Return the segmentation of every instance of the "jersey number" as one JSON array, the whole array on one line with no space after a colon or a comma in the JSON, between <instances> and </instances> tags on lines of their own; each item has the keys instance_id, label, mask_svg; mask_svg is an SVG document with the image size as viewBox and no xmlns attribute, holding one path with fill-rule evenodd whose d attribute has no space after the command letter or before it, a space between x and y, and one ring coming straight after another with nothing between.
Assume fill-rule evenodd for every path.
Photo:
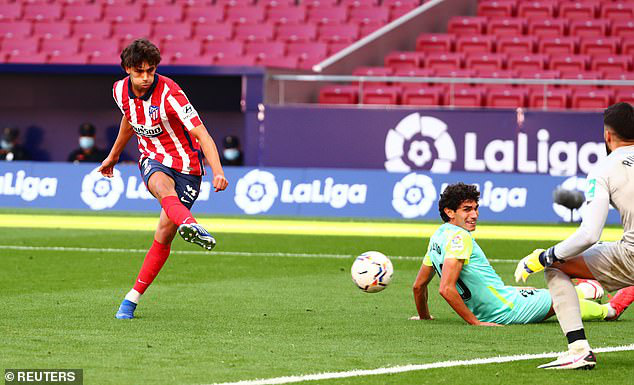
<instances>
[{"instance_id":1,"label":"jersey number","mask_svg":"<svg viewBox=\"0 0 634 385\"><path fill-rule=\"evenodd\" d=\"M457 279L456 285L459 289L459 293L464 302L468 300L471 299L472 295L469 289L468 288L461 279ZM443 264L440 264L439 267L441 269L437 269L435 265L433 265L435 269L439 276L440 277L442 276L441 271L442 273Z\"/></svg>"}]
</instances>

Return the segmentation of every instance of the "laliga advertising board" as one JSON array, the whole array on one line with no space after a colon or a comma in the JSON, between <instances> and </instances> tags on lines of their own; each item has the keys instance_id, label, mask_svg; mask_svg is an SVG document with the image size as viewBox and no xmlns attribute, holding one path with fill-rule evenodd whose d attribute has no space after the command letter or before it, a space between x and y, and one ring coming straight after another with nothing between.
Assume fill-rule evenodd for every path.
<instances>
[{"instance_id":1,"label":"laliga advertising board","mask_svg":"<svg viewBox=\"0 0 634 385\"><path fill-rule=\"evenodd\" d=\"M585 179L577 176L554 176L535 174L474 173L458 172L435 174L428 171L414 171L398 173L378 170L288 168L238 168L226 167L225 171L230 184L226 192L214 193L207 175L200 190L191 189L190 194L199 196L193 209L195 213L230 215L271 215L325 217L396 218L438 221L437 204L438 195L446 185L458 181L477 184L481 192L480 210L483 220L505 222L557 222L570 218L569 210L552 203L552 191L559 185L571 189L585 190ZM141 180L137 165L118 165L114 177L110 179L102 177L96 170L97 165L29 162L1 162L0 167L0 207L66 209L105 212L110 210L125 211L156 211L160 206L150 195ZM619 217L612 209L607 222L618 223ZM583 215L583 207L574 213L576 220Z\"/></svg>"}]
</instances>

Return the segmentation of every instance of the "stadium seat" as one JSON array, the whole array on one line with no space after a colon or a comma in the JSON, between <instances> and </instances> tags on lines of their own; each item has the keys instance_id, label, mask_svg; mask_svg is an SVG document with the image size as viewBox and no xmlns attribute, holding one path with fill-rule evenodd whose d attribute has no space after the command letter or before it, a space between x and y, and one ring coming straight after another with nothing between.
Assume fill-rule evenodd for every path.
<instances>
[{"instance_id":1,"label":"stadium seat","mask_svg":"<svg viewBox=\"0 0 634 385\"><path fill-rule=\"evenodd\" d=\"M12 52L7 56L6 63L11 63L34 64L43 64L47 62L48 56L42 53L35 53L23 54L19 52Z\"/></svg>"},{"instance_id":2,"label":"stadium seat","mask_svg":"<svg viewBox=\"0 0 634 385\"><path fill-rule=\"evenodd\" d=\"M493 18L499 18L512 17L515 12L515 2L511 1L488 1L478 1L477 16Z\"/></svg>"},{"instance_id":3,"label":"stadium seat","mask_svg":"<svg viewBox=\"0 0 634 385\"><path fill-rule=\"evenodd\" d=\"M363 67L358 67L353 70L352 75L357 76L391 76L393 73L393 69L386 67L372 67L367 66ZM381 86L389 84L385 82L366 81L366 87Z\"/></svg>"},{"instance_id":4,"label":"stadium seat","mask_svg":"<svg viewBox=\"0 0 634 385\"><path fill-rule=\"evenodd\" d=\"M624 55L618 56L615 55L611 56L600 56L594 57L591 66L592 70L596 71L600 71L606 73L611 72L616 73L629 72L631 65L631 60L629 56Z\"/></svg>"},{"instance_id":5,"label":"stadium seat","mask_svg":"<svg viewBox=\"0 0 634 385\"><path fill-rule=\"evenodd\" d=\"M497 53L514 54L532 54L536 43L536 39L532 36L500 36L497 41Z\"/></svg>"},{"instance_id":6,"label":"stadium seat","mask_svg":"<svg viewBox=\"0 0 634 385\"><path fill-rule=\"evenodd\" d=\"M612 92L607 90L574 90L572 98L572 108L579 109L604 109L608 107L611 103L612 97Z\"/></svg>"},{"instance_id":7,"label":"stadium seat","mask_svg":"<svg viewBox=\"0 0 634 385\"><path fill-rule=\"evenodd\" d=\"M634 105L634 90L616 90L614 96L614 102L625 102Z\"/></svg>"},{"instance_id":8,"label":"stadium seat","mask_svg":"<svg viewBox=\"0 0 634 385\"><path fill-rule=\"evenodd\" d=\"M300 2L308 9L325 8L334 8L338 6L339 0L305 0ZM346 6L341 8L346 8L347 10Z\"/></svg>"},{"instance_id":9,"label":"stadium seat","mask_svg":"<svg viewBox=\"0 0 634 385\"><path fill-rule=\"evenodd\" d=\"M576 48L579 44L579 38L575 37L544 37L540 39L538 46L538 52L543 54L554 55L571 55L576 52Z\"/></svg>"},{"instance_id":10,"label":"stadium seat","mask_svg":"<svg viewBox=\"0 0 634 385\"><path fill-rule=\"evenodd\" d=\"M52 22L48 22L33 22L33 35L43 37L49 38L54 37L61 37L59 38L67 37L71 35L71 23L64 21Z\"/></svg>"},{"instance_id":11,"label":"stadium seat","mask_svg":"<svg viewBox=\"0 0 634 385\"><path fill-rule=\"evenodd\" d=\"M417 52L394 51L387 55L384 60L385 66L390 68L394 71L405 69L414 69L419 68L422 60L421 53Z\"/></svg>"},{"instance_id":12,"label":"stadium seat","mask_svg":"<svg viewBox=\"0 0 634 385\"><path fill-rule=\"evenodd\" d=\"M364 24L376 23L379 24L386 24L389 19L389 9L385 7L372 7L368 8L362 7L357 8L350 9L349 20L350 22Z\"/></svg>"},{"instance_id":13,"label":"stadium seat","mask_svg":"<svg viewBox=\"0 0 634 385\"><path fill-rule=\"evenodd\" d=\"M469 69L439 69L435 71L435 77L450 78L454 78L469 79L466 83L464 80L448 83L439 83L439 86L444 87L446 92L450 92L453 88L454 91L463 88L471 88L472 85L471 78L475 77L476 71Z\"/></svg>"},{"instance_id":14,"label":"stadium seat","mask_svg":"<svg viewBox=\"0 0 634 385\"><path fill-rule=\"evenodd\" d=\"M570 36L591 37L601 37L606 36L609 29L609 21L605 20L597 19L590 20L575 20L570 23Z\"/></svg>"},{"instance_id":15,"label":"stadium seat","mask_svg":"<svg viewBox=\"0 0 634 385\"><path fill-rule=\"evenodd\" d=\"M354 8L365 7L377 6L379 4L379 0L340 0L339 4L341 5L339 6L344 6L350 8L350 9Z\"/></svg>"},{"instance_id":16,"label":"stadium seat","mask_svg":"<svg viewBox=\"0 0 634 385\"><path fill-rule=\"evenodd\" d=\"M254 4L254 0L215 0L215 4L216 6L220 6L229 9L227 8L240 7L248 7Z\"/></svg>"},{"instance_id":17,"label":"stadium seat","mask_svg":"<svg viewBox=\"0 0 634 385\"><path fill-rule=\"evenodd\" d=\"M140 20L142 13L142 8L140 4L136 4L131 4L120 5L116 4L106 4L104 8L104 15L103 19L106 21L119 22L131 22Z\"/></svg>"},{"instance_id":18,"label":"stadium seat","mask_svg":"<svg viewBox=\"0 0 634 385\"><path fill-rule=\"evenodd\" d=\"M366 36L382 27L386 24L381 22L373 21L374 22L370 22L363 24L361 24L360 29L360 38Z\"/></svg>"},{"instance_id":19,"label":"stadium seat","mask_svg":"<svg viewBox=\"0 0 634 385\"><path fill-rule=\"evenodd\" d=\"M358 87L354 86L347 86L335 85L333 86L326 86L321 88L319 95L319 104L358 104Z\"/></svg>"},{"instance_id":20,"label":"stadium seat","mask_svg":"<svg viewBox=\"0 0 634 385\"><path fill-rule=\"evenodd\" d=\"M266 67L281 68L298 68L300 61L298 57L290 56L285 56L283 57L267 57L263 59L258 61L258 64Z\"/></svg>"},{"instance_id":21,"label":"stadium seat","mask_svg":"<svg viewBox=\"0 0 634 385\"><path fill-rule=\"evenodd\" d=\"M206 41L224 41L231 40L233 36L233 30L231 24L197 24L194 29L194 38L199 39Z\"/></svg>"},{"instance_id":22,"label":"stadium seat","mask_svg":"<svg viewBox=\"0 0 634 385\"><path fill-rule=\"evenodd\" d=\"M62 13L62 8L60 4L26 4L24 7L23 19L29 21L53 21L61 19Z\"/></svg>"},{"instance_id":23,"label":"stadium seat","mask_svg":"<svg viewBox=\"0 0 634 385\"><path fill-rule=\"evenodd\" d=\"M185 8L184 19L186 21L201 24L209 24L221 22L224 20L225 15L225 11L223 7L211 7L207 5L196 5Z\"/></svg>"},{"instance_id":24,"label":"stadium seat","mask_svg":"<svg viewBox=\"0 0 634 385\"><path fill-rule=\"evenodd\" d=\"M537 37L559 37L564 36L566 30L567 22L565 19L534 19L529 21L527 29L529 35Z\"/></svg>"},{"instance_id":25,"label":"stadium seat","mask_svg":"<svg viewBox=\"0 0 634 385\"><path fill-rule=\"evenodd\" d=\"M99 51L97 51L90 55L89 56L89 64L104 65L120 65L120 57L116 54L111 54L107 55L103 54Z\"/></svg>"},{"instance_id":26,"label":"stadium seat","mask_svg":"<svg viewBox=\"0 0 634 385\"><path fill-rule=\"evenodd\" d=\"M32 33L32 22L16 21L0 21L0 37L29 37Z\"/></svg>"},{"instance_id":27,"label":"stadium seat","mask_svg":"<svg viewBox=\"0 0 634 385\"><path fill-rule=\"evenodd\" d=\"M216 57L214 63L215 65L230 66L255 66L257 61L257 57L246 55L242 55L233 57L227 56Z\"/></svg>"},{"instance_id":28,"label":"stadium seat","mask_svg":"<svg viewBox=\"0 0 634 385\"><path fill-rule=\"evenodd\" d=\"M6 37L1 41L1 51L5 53L14 53L18 55L28 55L40 53L40 38L30 37L32 38L10 37L12 38Z\"/></svg>"},{"instance_id":29,"label":"stadium seat","mask_svg":"<svg viewBox=\"0 0 634 385\"><path fill-rule=\"evenodd\" d=\"M476 75L478 78L497 79L511 79L519 77L516 71L508 70L490 70L482 69L477 71ZM514 87L514 85L507 83L501 83L497 84L493 83L487 83L486 86L487 89L493 89L497 88L506 89Z\"/></svg>"},{"instance_id":30,"label":"stadium seat","mask_svg":"<svg viewBox=\"0 0 634 385\"><path fill-rule=\"evenodd\" d=\"M410 12L414 9L419 6L420 3L416 0L408 0L404 1L400 0L396 0L390 4L386 1L383 1L383 5L389 4L389 20L394 20L399 18Z\"/></svg>"},{"instance_id":31,"label":"stadium seat","mask_svg":"<svg viewBox=\"0 0 634 385\"><path fill-rule=\"evenodd\" d=\"M480 35L484 33L487 19L483 17L473 17L455 16L450 18L448 26L448 33L458 35Z\"/></svg>"},{"instance_id":32,"label":"stadium seat","mask_svg":"<svg viewBox=\"0 0 634 385\"><path fill-rule=\"evenodd\" d=\"M608 19L614 21L619 20L628 21L634 19L634 3L627 3L619 2L613 3L603 2L601 7L600 18L604 19Z\"/></svg>"},{"instance_id":33,"label":"stadium seat","mask_svg":"<svg viewBox=\"0 0 634 385\"><path fill-rule=\"evenodd\" d=\"M522 107L526 106L527 92L524 88L508 88L506 89L495 88L487 90L486 105L487 107L512 108Z\"/></svg>"},{"instance_id":34,"label":"stadium seat","mask_svg":"<svg viewBox=\"0 0 634 385\"><path fill-rule=\"evenodd\" d=\"M346 22L348 18L348 12L347 8L343 7L329 7L327 8L312 8L308 10L308 21L320 24L341 24Z\"/></svg>"},{"instance_id":35,"label":"stadium seat","mask_svg":"<svg viewBox=\"0 0 634 385\"><path fill-rule=\"evenodd\" d=\"M581 39L580 48L580 53L594 56L601 55L616 55L619 48L621 44L621 39L617 37L585 37Z\"/></svg>"},{"instance_id":36,"label":"stadium seat","mask_svg":"<svg viewBox=\"0 0 634 385\"><path fill-rule=\"evenodd\" d=\"M429 53L433 52L444 53L451 52L453 46L454 36L447 34L429 34L425 33L418 36L416 43L416 50L420 52L424 52Z\"/></svg>"},{"instance_id":37,"label":"stadium seat","mask_svg":"<svg viewBox=\"0 0 634 385\"><path fill-rule=\"evenodd\" d=\"M133 40L139 38L149 38L151 35L151 24L147 23L135 22L122 22L120 23L116 23L113 27L113 32L112 36L115 38L118 38L126 40Z\"/></svg>"},{"instance_id":38,"label":"stadium seat","mask_svg":"<svg viewBox=\"0 0 634 385\"><path fill-rule=\"evenodd\" d=\"M107 22L77 22L73 23L72 30L73 30L72 35L73 37L84 38L106 38L111 36L111 23Z\"/></svg>"},{"instance_id":39,"label":"stadium seat","mask_svg":"<svg viewBox=\"0 0 634 385\"><path fill-rule=\"evenodd\" d=\"M337 53L350 45L350 43L346 42L331 42L329 43L328 44L328 55L332 55L336 53Z\"/></svg>"},{"instance_id":40,"label":"stadium seat","mask_svg":"<svg viewBox=\"0 0 634 385\"><path fill-rule=\"evenodd\" d=\"M226 10L226 21L236 24L243 24L247 23L249 24L260 23L264 21L265 15L265 8L261 7L253 6L246 7L240 6L232 7Z\"/></svg>"},{"instance_id":41,"label":"stadium seat","mask_svg":"<svg viewBox=\"0 0 634 385\"><path fill-rule=\"evenodd\" d=\"M288 7L269 8L267 11L267 21L271 23L278 24L297 24L304 23L307 16L306 9L303 7L290 6Z\"/></svg>"},{"instance_id":42,"label":"stadium seat","mask_svg":"<svg viewBox=\"0 0 634 385\"><path fill-rule=\"evenodd\" d=\"M612 23L611 34L612 36L626 38L630 38L634 37L634 21L630 20L617 20Z\"/></svg>"},{"instance_id":43,"label":"stadium seat","mask_svg":"<svg viewBox=\"0 0 634 385\"><path fill-rule=\"evenodd\" d=\"M624 39L622 44L621 47L621 54L633 56L634 54L634 39Z\"/></svg>"},{"instance_id":44,"label":"stadium seat","mask_svg":"<svg viewBox=\"0 0 634 385\"><path fill-rule=\"evenodd\" d=\"M162 55L170 56L183 57L194 57L200 55L202 51L202 45L200 41L191 39L177 39L175 40L169 40L162 43L159 47Z\"/></svg>"},{"instance_id":45,"label":"stadium seat","mask_svg":"<svg viewBox=\"0 0 634 385\"><path fill-rule=\"evenodd\" d=\"M13 3L0 3L0 22L6 21L10 21L19 20L22 18L23 10L23 4L19 2Z\"/></svg>"},{"instance_id":46,"label":"stadium seat","mask_svg":"<svg viewBox=\"0 0 634 385\"><path fill-rule=\"evenodd\" d=\"M521 18L504 18L502 19L493 19L489 21L488 26L488 34L505 37L522 36L524 32L525 26L525 20Z\"/></svg>"},{"instance_id":47,"label":"stadium seat","mask_svg":"<svg viewBox=\"0 0 634 385\"><path fill-rule=\"evenodd\" d=\"M260 24L240 24L236 25L235 30L235 34L234 39L239 40L253 42L261 42L273 40L274 34L274 26L271 24L267 24L264 23Z\"/></svg>"},{"instance_id":48,"label":"stadium seat","mask_svg":"<svg viewBox=\"0 0 634 385\"><path fill-rule=\"evenodd\" d=\"M264 6L268 9L281 8L287 8L292 7L296 5L296 1L294 0L260 0L257 2L260 6Z\"/></svg>"},{"instance_id":49,"label":"stadium seat","mask_svg":"<svg viewBox=\"0 0 634 385\"><path fill-rule=\"evenodd\" d=\"M299 57L301 61L306 62L313 62L317 60L325 58L328 52L328 48L327 44L323 43L313 42L307 43L295 42L287 43L287 54Z\"/></svg>"},{"instance_id":50,"label":"stadium seat","mask_svg":"<svg viewBox=\"0 0 634 385\"><path fill-rule=\"evenodd\" d=\"M571 95L571 91L568 89L558 89L550 88L546 91L537 89L530 91L529 102L529 107L533 108L548 109L556 108L557 109L565 109L569 106Z\"/></svg>"},{"instance_id":51,"label":"stadium seat","mask_svg":"<svg viewBox=\"0 0 634 385\"><path fill-rule=\"evenodd\" d=\"M75 38L42 38L40 52L47 54L56 56L63 55L70 56L79 53L79 39Z\"/></svg>"},{"instance_id":52,"label":"stadium seat","mask_svg":"<svg viewBox=\"0 0 634 385\"><path fill-rule=\"evenodd\" d=\"M602 75L603 79L608 80L615 80L634 81L634 73L630 72L631 73L617 73L609 72ZM628 90L632 89L632 86L603 86L606 88L612 89L615 91L619 91ZM615 102L619 102L618 98Z\"/></svg>"},{"instance_id":53,"label":"stadium seat","mask_svg":"<svg viewBox=\"0 0 634 385\"><path fill-rule=\"evenodd\" d=\"M545 19L552 18L555 14L555 8L553 3L548 1L520 1L518 6L517 13L518 17L533 19Z\"/></svg>"},{"instance_id":54,"label":"stadium seat","mask_svg":"<svg viewBox=\"0 0 634 385\"><path fill-rule=\"evenodd\" d=\"M505 66L506 58L506 54L493 54L487 53L485 54L477 53L467 55L466 62L466 68L477 70L485 70L494 71L503 69Z\"/></svg>"},{"instance_id":55,"label":"stadium seat","mask_svg":"<svg viewBox=\"0 0 634 385\"><path fill-rule=\"evenodd\" d=\"M401 99L401 104L405 105L428 106L435 106L442 105L442 98L444 93L444 89L439 87L422 87L418 84L417 87L410 87L403 89Z\"/></svg>"},{"instance_id":56,"label":"stadium seat","mask_svg":"<svg viewBox=\"0 0 634 385\"><path fill-rule=\"evenodd\" d=\"M88 54L91 56L93 56L95 52L98 52L100 57L105 57L113 55L117 55L120 53L119 46L119 42L115 39L108 39L94 38L92 39L86 39L82 41L81 45L80 52Z\"/></svg>"},{"instance_id":57,"label":"stadium seat","mask_svg":"<svg viewBox=\"0 0 634 385\"><path fill-rule=\"evenodd\" d=\"M100 21L103 15L103 7L99 4L67 4L64 8L64 19L68 21L85 22L93 22Z\"/></svg>"},{"instance_id":58,"label":"stadium seat","mask_svg":"<svg viewBox=\"0 0 634 385\"><path fill-rule=\"evenodd\" d=\"M496 37L491 35L477 35L475 36L458 36L456 40L456 51L466 53L489 53L494 52Z\"/></svg>"},{"instance_id":59,"label":"stadium seat","mask_svg":"<svg viewBox=\"0 0 634 385\"><path fill-rule=\"evenodd\" d=\"M326 42L348 43L352 43L358 38L359 34L359 29L358 25L353 24L335 25L328 24L324 24L319 27L319 41Z\"/></svg>"},{"instance_id":60,"label":"stadium seat","mask_svg":"<svg viewBox=\"0 0 634 385\"><path fill-rule=\"evenodd\" d=\"M551 70L544 71L520 71L517 76L522 79L536 79L543 80L558 79L561 75L561 71ZM528 90L544 90L544 84L529 84L527 85L522 85L522 87ZM549 86L546 88L551 88L554 86Z\"/></svg>"},{"instance_id":61,"label":"stadium seat","mask_svg":"<svg viewBox=\"0 0 634 385\"><path fill-rule=\"evenodd\" d=\"M176 56L172 58L171 64L176 65L183 65L204 66L208 66L214 64L214 57L211 55L197 55L195 56Z\"/></svg>"},{"instance_id":62,"label":"stadium seat","mask_svg":"<svg viewBox=\"0 0 634 385\"><path fill-rule=\"evenodd\" d=\"M295 42L305 42L314 41L317 36L317 26L314 24L303 23L305 24L279 24L276 29L276 38L278 41Z\"/></svg>"},{"instance_id":63,"label":"stadium seat","mask_svg":"<svg viewBox=\"0 0 634 385\"><path fill-rule=\"evenodd\" d=\"M394 72L394 76L407 77L430 77L435 76L435 71L431 69L415 68L410 69L399 69ZM429 84L418 82L400 82L399 84L403 89L410 88L419 88L423 86L427 87Z\"/></svg>"},{"instance_id":64,"label":"stadium seat","mask_svg":"<svg viewBox=\"0 0 634 385\"><path fill-rule=\"evenodd\" d=\"M581 20L592 19L596 17L597 8L595 3L581 2L571 2L565 3L565 2L560 4L559 9L559 16L571 20Z\"/></svg>"},{"instance_id":65,"label":"stadium seat","mask_svg":"<svg viewBox=\"0 0 634 385\"><path fill-rule=\"evenodd\" d=\"M203 44L203 53L211 55L215 57L230 57L242 55L244 51L244 45L242 42L234 41L229 42L227 41L205 41Z\"/></svg>"},{"instance_id":66,"label":"stadium seat","mask_svg":"<svg viewBox=\"0 0 634 385\"><path fill-rule=\"evenodd\" d=\"M400 93L401 91L399 87L389 86L373 86L371 87L364 87L362 92L362 96L359 102L363 104L382 105L394 105L399 104L400 100Z\"/></svg>"},{"instance_id":67,"label":"stadium seat","mask_svg":"<svg viewBox=\"0 0 634 385\"><path fill-rule=\"evenodd\" d=\"M183 20L183 10L182 6L178 5L154 5L152 6L146 6L144 12L144 16L143 20L147 22L162 23L174 23L179 22Z\"/></svg>"},{"instance_id":68,"label":"stadium seat","mask_svg":"<svg viewBox=\"0 0 634 385\"><path fill-rule=\"evenodd\" d=\"M545 69L547 60L547 56L539 54L533 54L531 55L509 55L506 68L519 71L539 71Z\"/></svg>"},{"instance_id":69,"label":"stadium seat","mask_svg":"<svg viewBox=\"0 0 634 385\"><path fill-rule=\"evenodd\" d=\"M552 55L550 62L550 69L559 71L564 72L583 72L587 69L590 58L588 55Z\"/></svg>"},{"instance_id":70,"label":"stadium seat","mask_svg":"<svg viewBox=\"0 0 634 385\"><path fill-rule=\"evenodd\" d=\"M265 58L277 57L281 57L285 55L286 47L285 43L279 42L263 42L253 41L245 44L245 54L255 56L258 60L262 60Z\"/></svg>"},{"instance_id":71,"label":"stadium seat","mask_svg":"<svg viewBox=\"0 0 634 385\"><path fill-rule=\"evenodd\" d=\"M189 23L156 23L153 28L152 35L153 39L160 41L163 40L167 40L184 39L192 37L192 25Z\"/></svg>"},{"instance_id":72,"label":"stadium seat","mask_svg":"<svg viewBox=\"0 0 634 385\"><path fill-rule=\"evenodd\" d=\"M47 64L72 64L83 65L88 64L89 60L89 56L86 54L81 54L77 53L72 55L58 55L52 54L48 57Z\"/></svg>"},{"instance_id":73,"label":"stadium seat","mask_svg":"<svg viewBox=\"0 0 634 385\"><path fill-rule=\"evenodd\" d=\"M427 68L439 70L440 69L446 69L453 70L461 68L464 57L464 55L459 53L431 53L425 56L424 63L424 67Z\"/></svg>"},{"instance_id":74,"label":"stadium seat","mask_svg":"<svg viewBox=\"0 0 634 385\"><path fill-rule=\"evenodd\" d=\"M465 87L454 90L454 92L449 91L445 93L444 100L444 105L450 106L461 107L481 107L483 102L484 88L480 87Z\"/></svg>"}]
</instances>

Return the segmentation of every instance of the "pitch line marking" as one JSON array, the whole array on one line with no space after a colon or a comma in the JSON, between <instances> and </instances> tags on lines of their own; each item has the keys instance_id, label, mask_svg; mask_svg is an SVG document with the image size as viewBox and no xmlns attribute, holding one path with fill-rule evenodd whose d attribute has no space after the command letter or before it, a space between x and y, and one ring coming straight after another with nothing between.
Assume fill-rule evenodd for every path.
<instances>
[{"instance_id":1,"label":"pitch line marking","mask_svg":"<svg viewBox=\"0 0 634 385\"><path fill-rule=\"evenodd\" d=\"M356 257L355 255L347 254L307 253L260 252L230 251L215 251L211 252L200 251L172 250L171 253L176 254L187 254L204 255L213 254L225 256L266 257L286 257L311 258L351 259ZM52 251L69 252L73 251L84 252L123 253L147 253L146 249L103 248L68 247L56 246L31 246L9 245L0 245L0 250L38 251ZM399 260L407 260L422 261L423 256L389 256L390 259ZM498 263L518 263L514 260L502 259L487 259L491 262Z\"/></svg>"},{"instance_id":2,"label":"pitch line marking","mask_svg":"<svg viewBox=\"0 0 634 385\"><path fill-rule=\"evenodd\" d=\"M460 366L467 366L500 363L557 357L564 352L549 352L547 353L516 355L474 359L468 360L446 361L435 362L426 364L408 365L381 368L366 370L356 370L340 372L334 372L292 376L279 377L266 379L246 380L235 382L215 383L212 385L275 385L319 380L336 379L363 376L399 373ZM596 353L605 353L634 350L634 344L620 346L599 348L592 350Z\"/></svg>"}]
</instances>

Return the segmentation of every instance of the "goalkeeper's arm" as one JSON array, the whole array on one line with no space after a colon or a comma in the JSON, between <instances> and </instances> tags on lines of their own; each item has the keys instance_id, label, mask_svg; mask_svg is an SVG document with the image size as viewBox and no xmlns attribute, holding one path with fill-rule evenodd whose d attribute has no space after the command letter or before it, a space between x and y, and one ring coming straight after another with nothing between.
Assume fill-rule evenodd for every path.
<instances>
[{"instance_id":1,"label":"goalkeeper's arm","mask_svg":"<svg viewBox=\"0 0 634 385\"><path fill-rule=\"evenodd\" d=\"M432 267L422 264L413 286L413 290L414 298L418 314L420 320L429 320L433 319L430 313L428 305L428 285L435 273Z\"/></svg>"}]
</instances>

